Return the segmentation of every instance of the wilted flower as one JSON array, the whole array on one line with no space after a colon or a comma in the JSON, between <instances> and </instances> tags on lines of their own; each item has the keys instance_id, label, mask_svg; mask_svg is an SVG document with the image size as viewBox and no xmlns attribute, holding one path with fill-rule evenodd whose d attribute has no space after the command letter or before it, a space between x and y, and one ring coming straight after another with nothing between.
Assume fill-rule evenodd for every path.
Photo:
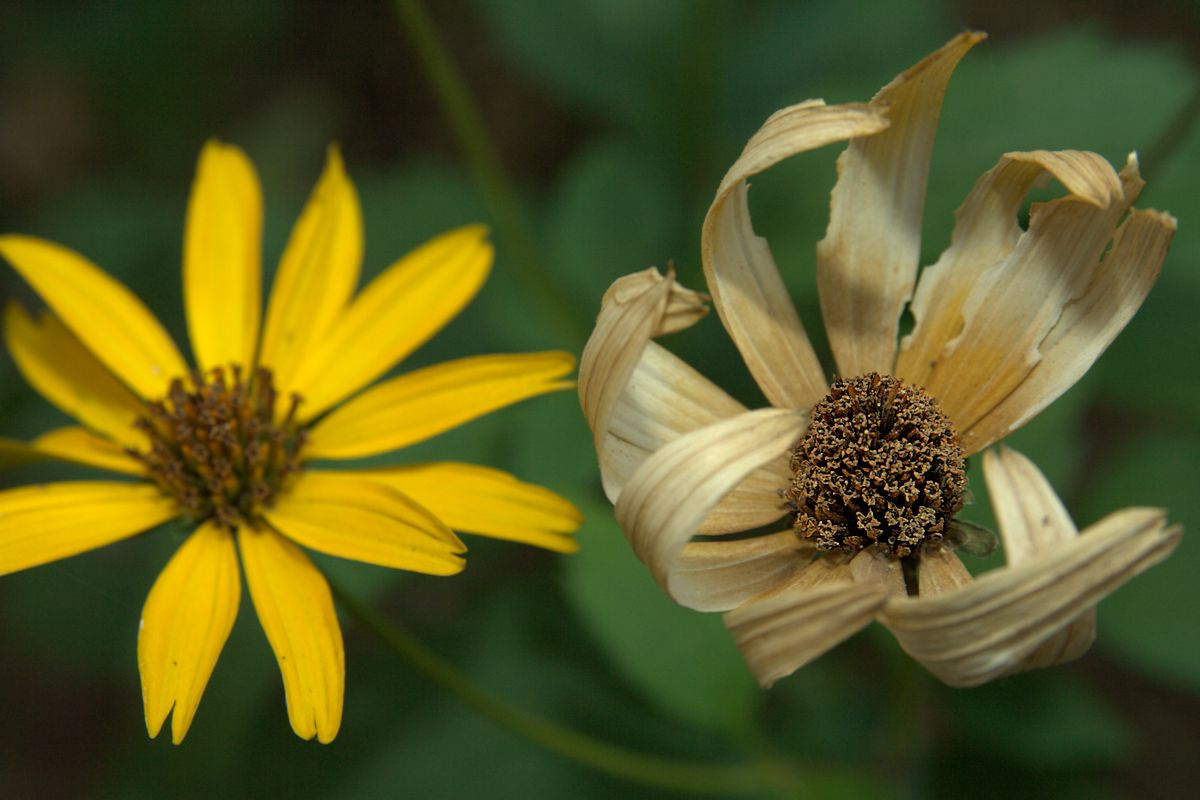
<instances>
[{"instance_id":1,"label":"wilted flower","mask_svg":"<svg viewBox=\"0 0 1200 800\"><path fill-rule=\"evenodd\" d=\"M0 237L0 253L46 302L50 312L34 319L15 303L5 310L5 339L23 376L44 396L83 425L44 433L25 451L124 473L138 480L61 482L0 491L0 575L104 546L180 516L197 525L159 576L145 604L139 629L138 658L148 731L155 737L173 707L172 740L182 741L235 618L240 598L239 554L255 610L280 664L291 726L300 737L333 740L341 721L344 679L343 645L329 586L300 547L385 566L444 576L462 570L464 548L453 529L571 552L581 516L565 499L498 470L454 462L339 470L308 468L308 461L350 459L383 453L418 442L521 399L568 387L574 358L563 352L478 356L422 368L365 388L446 325L479 291L493 262L484 227L469 226L441 235L393 264L355 296L364 241L358 197L335 149L283 252L260 336L262 195L254 168L239 149L213 142L203 148L188 208L183 263L185 304L196 369L190 369L165 330L133 293L77 253L40 239L11 235ZM15 444L8 440L0 451L13 456Z\"/></svg>"},{"instance_id":2,"label":"wilted flower","mask_svg":"<svg viewBox=\"0 0 1200 800\"><path fill-rule=\"evenodd\" d=\"M651 269L621 278L607 292L580 369L580 394L618 523L657 581L677 602L702 611L727 611L725 621L759 681L769 686L878 618L910 653L946 682L963 686L1078 656L1094 638L1093 606L1102 596L1172 551L1180 534L1158 509L1126 509L1079 533L1034 465L1011 450L985 454L984 467L1010 565L973 582L953 549L974 542L971 528L955 519L965 500L965 460L1026 422L1082 376L1136 311L1158 274L1176 223L1165 213L1130 208L1143 185L1133 155L1119 174L1094 152L1010 152L980 178L960 209L950 247L917 278L921 217L932 143L945 87L958 61L983 35L967 32L884 86L870 103L832 106L813 100L778 111L755 133L722 182L703 225L702 252L708 287L721 320L772 408L750 411L651 339L690 326L705 313L704 298ZM822 313L840 379L829 385L765 242L751 229L746 179L793 155L843 139L851 142L839 160L827 234L816 250ZM1026 229L1016 217L1029 190L1050 176L1067 188L1066 196L1034 206ZM910 335L898 336L905 308L916 320ZM757 530L787 516L787 529L763 535Z\"/></svg>"}]
</instances>

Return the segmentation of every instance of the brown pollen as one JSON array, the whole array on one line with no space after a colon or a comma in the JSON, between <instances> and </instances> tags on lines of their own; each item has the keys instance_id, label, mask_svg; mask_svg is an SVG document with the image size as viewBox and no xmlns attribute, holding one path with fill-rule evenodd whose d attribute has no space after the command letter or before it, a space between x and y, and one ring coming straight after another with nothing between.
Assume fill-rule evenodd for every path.
<instances>
[{"instance_id":1,"label":"brown pollen","mask_svg":"<svg viewBox=\"0 0 1200 800\"><path fill-rule=\"evenodd\" d=\"M904 558L914 553L920 545L941 543L949 520L962 508L966 486L965 463L955 430L935 399L917 387L906 385L895 377L871 373L834 382L828 395L812 408L809 429L791 453L792 480L782 494L795 515L793 526L798 535L826 551L841 550L853 553L874 544L882 545L893 557Z\"/></svg>"},{"instance_id":2,"label":"brown pollen","mask_svg":"<svg viewBox=\"0 0 1200 800\"><path fill-rule=\"evenodd\" d=\"M129 450L165 494L175 498L196 521L212 520L229 529L242 525L256 526L262 506L268 506L301 464L298 454L306 435L294 418L301 397L294 395L284 419L275 421L276 392L270 370L260 366L247 381L243 381L240 367L233 365L229 370L232 381L227 381L224 368L211 369L207 379L197 370L190 373L190 387L180 378L172 379L166 399L146 403L146 412L134 425L148 436L150 445L145 451Z\"/></svg>"}]
</instances>

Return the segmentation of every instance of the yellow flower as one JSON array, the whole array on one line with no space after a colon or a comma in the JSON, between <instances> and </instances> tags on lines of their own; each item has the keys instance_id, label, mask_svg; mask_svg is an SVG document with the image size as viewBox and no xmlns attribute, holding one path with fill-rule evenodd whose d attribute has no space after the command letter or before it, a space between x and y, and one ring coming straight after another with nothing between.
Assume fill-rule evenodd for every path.
<instances>
[{"instance_id":1,"label":"yellow flower","mask_svg":"<svg viewBox=\"0 0 1200 800\"><path fill-rule=\"evenodd\" d=\"M298 545L345 558L440 576L461 571L464 548L452 529L517 541L565 552L574 550L579 511L554 493L494 469L452 462L350 470L308 469L308 461L359 458L410 445L527 397L569 387L574 358L563 352L478 356L424 368L368 386L448 323L477 294L491 266L492 250L482 226L467 226L438 237L393 264L356 296L364 238L358 198L335 148L282 256L260 333L261 190L254 168L240 149L210 141L202 151L187 211L183 273L188 328L198 369L191 370L163 327L129 290L76 253L46 241L17 235L0 236L0 253L44 300L51 312L34 319L14 303L5 312L5 339L21 372L40 393L83 425L48 432L31 443L34 452L126 474L140 480L63 482L0 491L0 575L116 542L179 516L198 524L155 581L139 623L138 656L147 726L155 737L172 709L172 741L182 741L237 613L240 596L238 552L256 612L280 666L292 728L301 738L330 742L340 727L344 681L343 644L327 582Z\"/></svg>"},{"instance_id":2,"label":"yellow flower","mask_svg":"<svg viewBox=\"0 0 1200 800\"><path fill-rule=\"evenodd\" d=\"M1079 656L1094 639L1094 604L1123 582L1171 552L1181 534L1158 509L1125 509L1079 533L1037 467L1010 449L984 454L984 467L1009 565L973 581L953 550L973 538L955 516L964 503L966 456L981 451L1034 416L1083 374L1137 310L1157 275L1176 224L1170 214L1130 208L1142 186L1133 156L1119 174L1094 152L1009 152L978 181L960 209L949 248L918 276L921 216L934 131L946 85L958 61L983 35L966 32L900 75L869 103L832 106L812 100L778 111L756 132L721 183L701 231L705 275L716 311L771 408L750 411L651 339L696 323L707 299L651 269L621 278L610 287L581 362L579 388L608 494L622 529L660 586L682 606L720 612L760 683L769 686L878 618L909 653L949 684L966 685ZM840 379L829 385L767 246L753 231L747 203L748 178L793 155L844 139L851 142L840 158L827 235L817 248L817 281L824 320ZM1029 189L1049 177L1059 180L1067 195L1033 207L1027 229L1016 218ZM916 319L910 335L898 335L905 308ZM786 529L760 534L759 529L787 516Z\"/></svg>"}]
</instances>

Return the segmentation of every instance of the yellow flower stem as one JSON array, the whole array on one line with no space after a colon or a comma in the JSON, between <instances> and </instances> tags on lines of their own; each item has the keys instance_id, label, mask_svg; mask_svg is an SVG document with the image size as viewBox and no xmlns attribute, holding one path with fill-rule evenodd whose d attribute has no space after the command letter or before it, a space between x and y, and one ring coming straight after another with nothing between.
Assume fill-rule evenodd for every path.
<instances>
[{"instance_id":1,"label":"yellow flower stem","mask_svg":"<svg viewBox=\"0 0 1200 800\"><path fill-rule=\"evenodd\" d=\"M500 159L482 115L457 67L444 46L430 17L419 0L395 0L395 6L400 20L435 92L468 163L470 170L493 220L508 263L547 321L560 336L566 337L565 345L578 346L586 339L589 326L570 311L574 304L553 279L540 257L511 180Z\"/></svg>"},{"instance_id":2,"label":"yellow flower stem","mask_svg":"<svg viewBox=\"0 0 1200 800\"><path fill-rule=\"evenodd\" d=\"M361 603L331 581L332 592L343 608L418 671L493 722L557 755L611 776L652 788L692 795L740 795L771 793L780 796L795 796L805 785L788 762L762 760L731 764L714 764L650 755L630 750L589 736L509 704L475 684L465 675L371 608Z\"/></svg>"}]
</instances>

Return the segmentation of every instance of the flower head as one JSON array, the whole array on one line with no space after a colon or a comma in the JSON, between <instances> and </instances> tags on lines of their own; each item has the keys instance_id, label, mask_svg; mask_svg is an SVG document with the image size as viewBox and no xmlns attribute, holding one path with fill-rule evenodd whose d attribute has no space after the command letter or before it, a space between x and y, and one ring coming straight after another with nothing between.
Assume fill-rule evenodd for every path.
<instances>
[{"instance_id":1,"label":"flower head","mask_svg":"<svg viewBox=\"0 0 1200 800\"><path fill-rule=\"evenodd\" d=\"M947 82L960 59L983 35L965 32L897 77L868 103L831 106L812 100L780 110L755 133L722 181L704 222L701 245L708 290L722 322L771 408L750 411L652 339L698 322L707 299L652 269L621 278L609 290L581 362L579 390L600 462L604 488L637 555L676 602L700 610L721 612L753 672L765 686L790 673L877 618L889 627L905 649L946 682L962 686L1076 657L1094 638L1094 605L1102 596L1172 551L1181 534L1158 509L1126 509L1079 533L1039 471L1013 450L985 453L984 467L1009 565L973 581L954 551L988 544L956 516L966 500L964 462L1031 418L1078 379L1135 313L1158 274L1176 224L1167 213L1131 208L1143 184L1133 155L1119 173L1094 152L1009 152L978 181L959 210L950 246L918 275L921 215L934 132ZM747 201L748 178L793 155L844 139L827 233L816 249L821 311L840 378L829 384L766 243L753 232ZM1016 217L1029 190L1053 176L1067 195L1033 207L1027 228ZM898 335L905 310L916 320L910 335ZM756 532L783 518L787 525L773 534Z\"/></svg>"},{"instance_id":2,"label":"flower head","mask_svg":"<svg viewBox=\"0 0 1200 800\"><path fill-rule=\"evenodd\" d=\"M183 267L187 323L197 367L190 368L163 327L130 291L81 256L56 244L25 236L0 236L0 253L49 306L36 318L14 303L5 311L5 339L22 374L41 394L82 424L44 433L22 451L5 441L9 454L55 457L124 474L135 480L62 482L0 491L0 575L116 542L177 517L196 526L156 580L139 625L138 659L148 731L155 737L172 709L172 740L182 741L235 618L240 599L239 556L254 606L280 665L291 726L300 737L331 741L340 726L344 679L343 646L328 584L298 545L341 557L440 576L462 570L464 549L455 529L570 552L581 517L571 504L551 492L494 469L449 461L367 469L316 469L311 460L343 460L387 452L428 438L518 400L568 387L573 357L560 352L469 357L372 383L447 324L479 290L491 266L492 250L482 226L468 226L440 236L396 262L356 295L363 244L359 199L335 148L286 245L261 326L261 194L255 170L241 150L212 141L203 148L187 211Z\"/></svg>"}]
</instances>

